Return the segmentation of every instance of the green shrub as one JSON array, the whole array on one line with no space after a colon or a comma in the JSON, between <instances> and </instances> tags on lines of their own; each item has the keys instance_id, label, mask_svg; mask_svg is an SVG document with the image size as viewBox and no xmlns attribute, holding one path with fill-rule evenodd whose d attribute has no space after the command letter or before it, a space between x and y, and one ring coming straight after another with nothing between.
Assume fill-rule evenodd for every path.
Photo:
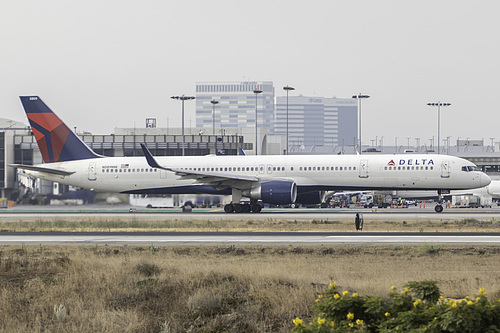
<instances>
[{"instance_id":1,"label":"green shrub","mask_svg":"<svg viewBox=\"0 0 500 333\"><path fill-rule=\"evenodd\" d=\"M360 296L356 293L351 294L347 291L339 292L335 283L330 283L330 288L317 298L315 308L315 316L311 323L307 324L297 317L293 322L295 326L291 332L297 333L328 332L427 332L431 333L452 332L500 332L500 299L493 302L488 301L484 289L480 289L479 294L473 298L468 297L458 300L446 299L441 295L435 281L409 281L401 292L396 292L395 286L391 287L391 291L386 298L367 296Z\"/></svg>"}]
</instances>

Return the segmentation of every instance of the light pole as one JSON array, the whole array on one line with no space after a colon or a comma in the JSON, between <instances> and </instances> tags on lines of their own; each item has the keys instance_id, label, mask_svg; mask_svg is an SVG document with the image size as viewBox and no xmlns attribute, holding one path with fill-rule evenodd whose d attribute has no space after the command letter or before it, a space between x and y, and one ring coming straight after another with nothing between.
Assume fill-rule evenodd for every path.
<instances>
[{"instance_id":1,"label":"light pole","mask_svg":"<svg viewBox=\"0 0 500 333\"><path fill-rule=\"evenodd\" d=\"M258 94L262 93L262 90L255 89L253 92L255 95L255 155L258 155L258 131L257 133L258 127L258 115L257 102L257 98Z\"/></svg>"},{"instance_id":2,"label":"light pole","mask_svg":"<svg viewBox=\"0 0 500 333\"><path fill-rule=\"evenodd\" d=\"M211 100L210 103L212 103L213 107L213 135L215 135L215 105L219 103L218 101L214 99L215 100Z\"/></svg>"},{"instance_id":3,"label":"light pole","mask_svg":"<svg viewBox=\"0 0 500 333\"><path fill-rule=\"evenodd\" d=\"M187 100L191 100L196 98L193 96L188 96L182 95L180 96L171 96L172 99L182 100L182 156L186 155L185 154L185 150L184 146L185 146L184 127L184 101Z\"/></svg>"},{"instance_id":4,"label":"light pole","mask_svg":"<svg viewBox=\"0 0 500 333\"><path fill-rule=\"evenodd\" d=\"M289 91L292 91L296 89L292 87L289 87L288 85L285 87L282 88L286 91L287 96L286 115L286 155L288 155L289 139L289 135L288 131L289 131L288 121L289 115L289 111L288 107L289 105L288 103Z\"/></svg>"},{"instance_id":5,"label":"light pole","mask_svg":"<svg viewBox=\"0 0 500 333\"><path fill-rule=\"evenodd\" d=\"M452 105L449 103L443 103L440 102L436 103L427 103L428 106L437 106L438 108L438 128L437 147L437 152L439 155L440 151L440 110L441 106L446 107Z\"/></svg>"},{"instance_id":6,"label":"light pole","mask_svg":"<svg viewBox=\"0 0 500 333\"><path fill-rule=\"evenodd\" d=\"M366 98L370 98L370 96L368 95L362 95L360 92L360 94L352 96L352 98L354 98L358 99L358 116L359 130L358 135L359 133L359 154L363 153L362 152L362 142L361 127L362 129L361 122L361 114L362 116L361 109L361 99Z\"/></svg>"}]
</instances>

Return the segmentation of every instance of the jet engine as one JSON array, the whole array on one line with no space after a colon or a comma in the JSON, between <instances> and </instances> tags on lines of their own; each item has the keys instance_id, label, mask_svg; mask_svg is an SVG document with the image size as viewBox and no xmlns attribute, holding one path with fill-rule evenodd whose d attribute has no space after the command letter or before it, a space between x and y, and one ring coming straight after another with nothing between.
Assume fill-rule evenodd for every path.
<instances>
[{"instance_id":1,"label":"jet engine","mask_svg":"<svg viewBox=\"0 0 500 333\"><path fill-rule=\"evenodd\" d=\"M249 198L254 199L261 199L263 202L278 205L283 205L290 204L294 203L297 197L297 187L295 182L291 181L272 181L268 182L262 183L256 185L249 189L242 191L242 195Z\"/></svg>"}]
</instances>

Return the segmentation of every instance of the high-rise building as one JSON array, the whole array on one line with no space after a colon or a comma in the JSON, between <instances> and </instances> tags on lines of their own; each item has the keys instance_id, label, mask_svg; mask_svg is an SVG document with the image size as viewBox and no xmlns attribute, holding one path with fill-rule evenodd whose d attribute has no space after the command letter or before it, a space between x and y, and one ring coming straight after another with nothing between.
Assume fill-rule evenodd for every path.
<instances>
[{"instance_id":1,"label":"high-rise building","mask_svg":"<svg viewBox=\"0 0 500 333\"><path fill-rule=\"evenodd\" d=\"M221 134L221 129L234 128L255 128L255 119L256 103L257 101L258 127L266 127L269 132L273 130L274 116L274 91L273 82L269 81L247 81L243 82L196 82L196 127L209 128L208 133L212 133L213 122L215 125L215 134ZM256 94L253 90L259 90L263 93ZM212 100L218 101L218 104L211 104ZM215 108L215 123L213 120L213 112Z\"/></svg>"},{"instance_id":2,"label":"high-rise building","mask_svg":"<svg viewBox=\"0 0 500 333\"><path fill-rule=\"evenodd\" d=\"M357 105L356 100L349 98L330 98L298 96L288 96L288 120L289 152L299 151L301 147L315 147L324 146L334 148L338 146L353 146L356 141L358 136L357 129ZM287 97L285 96L276 98L276 107L274 129L274 134L286 134L287 122Z\"/></svg>"}]
</instances>

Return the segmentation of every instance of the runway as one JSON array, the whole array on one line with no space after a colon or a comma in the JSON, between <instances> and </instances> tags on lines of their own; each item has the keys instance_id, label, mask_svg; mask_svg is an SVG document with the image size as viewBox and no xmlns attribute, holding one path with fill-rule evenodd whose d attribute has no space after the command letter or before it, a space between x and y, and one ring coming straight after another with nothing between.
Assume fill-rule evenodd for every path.
<instances>
[{"instance_id":1,"label":"runway","mask_svg":"<svg viewBox=\"0 0 500 333\"><path fill-rule=\"evenodd\" d=\"M69 244L82 245L89 244L116 245L120 244L141 245L226 245L261 244L292 245L296 244L313 245L358 244L467 244L500 245L500 233L455 233L435 232L431 233L417 232L413 233L391 232L368 232L190 232L36 232L32 233L0 232L0 244ZM476 209L447 209L442 213L434 213L433 206L425 208L414 207L402 209L306 209L267 209L258 214L225 214L222 209L195 209L190 213L184 213L179 209L132 209L128 206L114 207L85 206L81 207L36 207L22 206L14 209L0 210L0 218L2 222L24 222L98 219L124 221L163 221L167 220L178 221L255 221L259 220L282 221L321 220L354 222L356 213L362 213L365 223L373 222L375 226L378 221L432 221L459 221L469 219L477 221L500 221L500 208Z\"/></svg>"},{"instance_id":2,"label":"runway","mask_svg":"<svg viewBox=\"0 0 500 333\"><path fill-rule=\"evenodd\" d=\"M162 233L154 232L57 232L35 233L26 232L20 233L14 232L10 233L0 233L0 244L53 245L124 245L122 244L155 246L170 245L233 245L314 245L318 246L350 244L387 245L393 244L406 245L424 244L435 245L479 245L500 245L500 233L365 233L361 232L351 233L337 233L271 232L267 233L259 232L166 232Z\"/></svg>"}]
</instances>

